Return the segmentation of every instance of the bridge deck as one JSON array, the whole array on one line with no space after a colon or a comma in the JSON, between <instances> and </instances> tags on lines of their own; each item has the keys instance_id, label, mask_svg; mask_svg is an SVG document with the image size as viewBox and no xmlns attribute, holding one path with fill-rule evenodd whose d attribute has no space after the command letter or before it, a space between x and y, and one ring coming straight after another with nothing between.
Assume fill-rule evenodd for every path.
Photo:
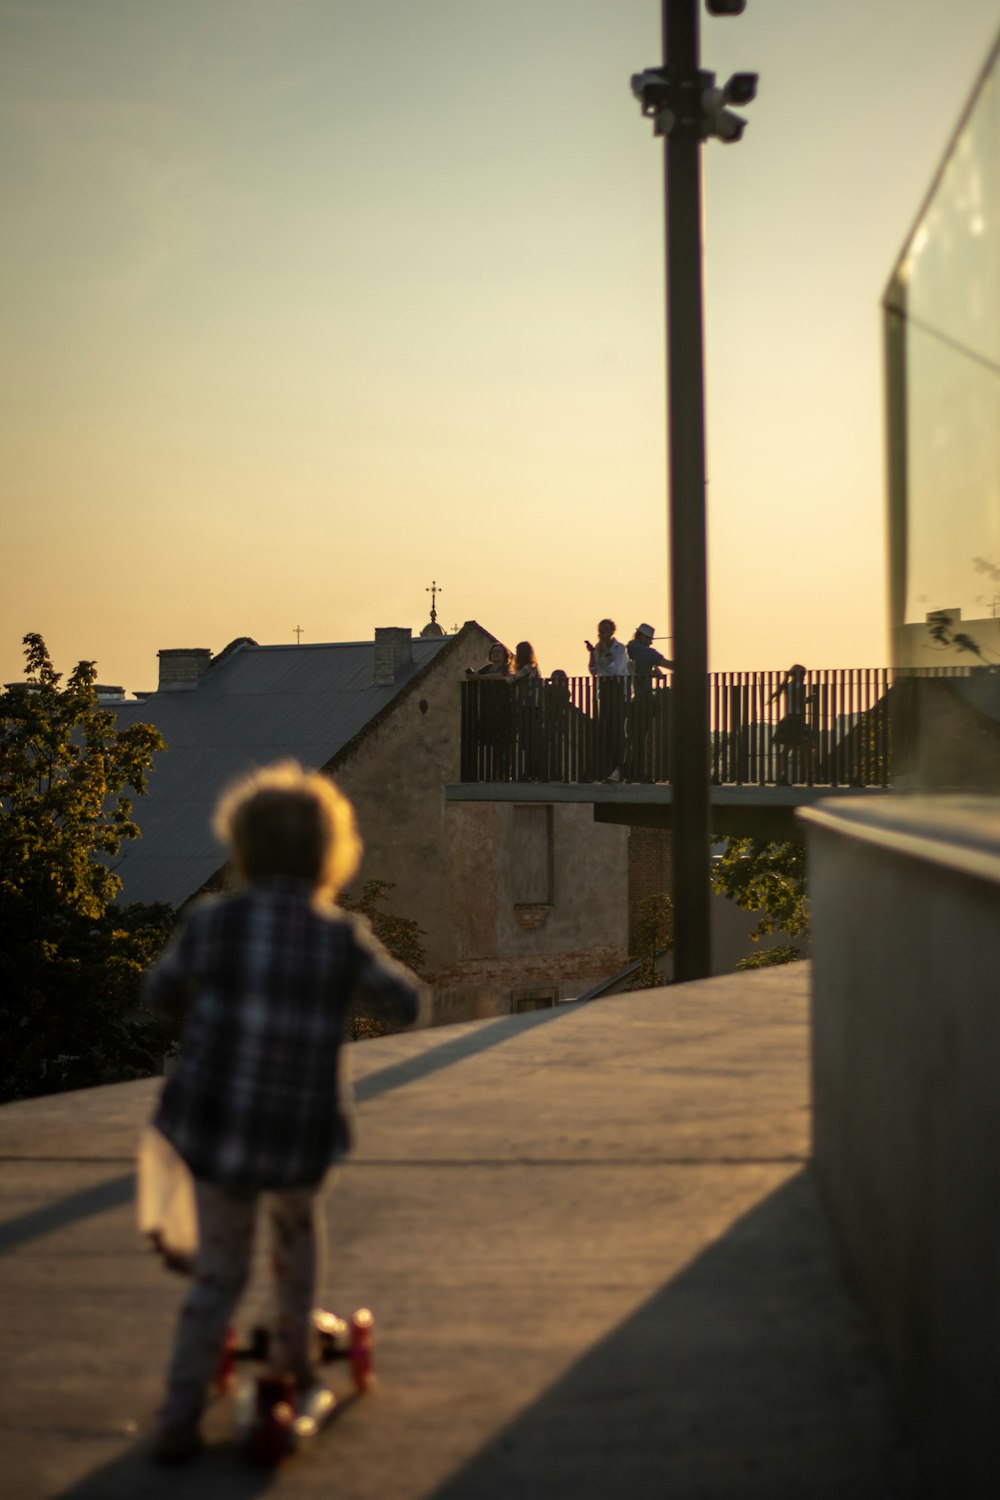
<instances>
[{"instance_id":1,"label":"bridge deck","mask_svg":"<svg viewBox=\"0 0 1000 1500\"><path fill-rule=\"evenodd\" d=\"M593 805L595 821L641 826L671 827L674 791L670 783L655 785L621 783L500 782L449 783L445 790L449 803L493 802L510 803L585 803ZM828 799L879 797L887 794L885 787L860 787L800 786L711 786L710 791L712 831L720 837L734 835L780 840L802 837L796 811Z\"/></svg>"}]
</instances>

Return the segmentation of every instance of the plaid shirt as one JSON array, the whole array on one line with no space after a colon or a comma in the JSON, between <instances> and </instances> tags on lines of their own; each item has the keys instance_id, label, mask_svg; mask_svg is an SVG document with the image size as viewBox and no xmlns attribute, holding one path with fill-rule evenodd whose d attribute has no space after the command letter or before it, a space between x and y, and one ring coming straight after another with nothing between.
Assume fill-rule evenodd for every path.
<instances>
[{"instance_id":1,"label":"plaid shirt","mask_svg":"<svg viewBox=\"0 0 1000 1500\"><path fill-rule=\"evenodd\" d=\"M324 902L305 883L272 879L230 896L209 898L197 904L146 979L146 1000L155 1008L185 1016L179 1057L165 1083L154 1122L198 1177L224 1186L275 1189L316 1183L350 1144L349 1114L339 1082L339 1061L352 1003L400 1025L416 1021L425 992L414 976L386 953L365 923Z\"/></svg>"}]
</instances>

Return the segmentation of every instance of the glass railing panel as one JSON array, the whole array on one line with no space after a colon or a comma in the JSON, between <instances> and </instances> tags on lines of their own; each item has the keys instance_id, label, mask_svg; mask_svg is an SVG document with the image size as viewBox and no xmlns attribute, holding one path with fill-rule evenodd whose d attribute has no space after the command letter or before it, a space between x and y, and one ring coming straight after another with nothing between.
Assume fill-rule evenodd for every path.
<instances>
[{"instance_id":1,"label":"glass railing panel","mask_svg":"<svg viewBox=\"0 0 1000 1500\"><path fill-rule=\"evenodd\" d=\"M890 282L885 298L889 475L890 601L897 682L893 765L895 783L901 787L1000 791L1000 71L996 49L985 69Z\"/></svg>"}]
</instances>

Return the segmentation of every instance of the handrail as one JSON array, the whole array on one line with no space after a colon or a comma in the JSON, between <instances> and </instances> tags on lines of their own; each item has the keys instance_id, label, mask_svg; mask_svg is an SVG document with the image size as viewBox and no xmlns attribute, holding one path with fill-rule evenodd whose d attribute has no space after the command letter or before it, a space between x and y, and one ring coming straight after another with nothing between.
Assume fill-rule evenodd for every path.
<instances>
[{"instance_id":1,"label":"handrail","mask_svg":"<svg viewBox=\"0 0 1000 1500\"><path fill-rule=\"evenodd\" d=\"M671 673L656 677L512 680L477 676L462 682L461 780L468 783L528 781L561 784L612 781L670 783ZM890 702L895 692L915 677L968 677L977 669L962 666L921 669L919 673L882 668L712 673L709 680L711 781L726 786L888 786L891 749Z\"/></svg>"},{"instance_id":2,"label":"handrail","mask_svg":"<svg viewBox=\"0 0 1000 1500\"><path fill-rule=\"evenodd\" d=\"M583 1003L598 999L613 992L618 985L635 974L646 960L642 958L633 959L617 973L601 981L579 996L572 1003ZM657 963L672 951L669 946L656 949L653 958L654 971Z\"/></svg>"}]
</instances>

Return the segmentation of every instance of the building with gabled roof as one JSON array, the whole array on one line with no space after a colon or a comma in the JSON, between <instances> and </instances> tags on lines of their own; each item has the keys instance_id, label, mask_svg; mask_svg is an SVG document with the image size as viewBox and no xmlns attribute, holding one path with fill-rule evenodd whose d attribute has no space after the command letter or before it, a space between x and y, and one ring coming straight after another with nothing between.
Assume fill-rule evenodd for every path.
<instances>
[{"instance_id":1,"label":"building with gabled roof","mask_svg":"<svg viewBox=\"0 0 1000 1500\"><path fill-rule=\"evenodd\" d=\"M224 855L210 828L213 809L222 789L254 768L287 758L331 775L355 803L366 854L354 891L368 878L392 883L386 906L417 921L425 934L427 975L436 983L439 1019L458 1019L569 999L619 969L627 954L627 830L594 824L589 808L529 805L498 808L447 803L444 788L459 779L461 684L467 667L480 667L496 638L472 620L453 635L412 635L409 627L377 629L371 641L267 647L242 636L215 656L205 648L161 650L158 690L112 706L122 727L138 721L154 723L166 740L135 813L142 837L124 847L114 869L122 881L121 902L165 902L180 908L200 892L224 883Z\"/></svg>"},{"instance_id":2,"label":"building with gabled roof","mask_svg":"<svg viewBox=\"0 0 1000 1500\"><path fill-rule=\"evenodd\" d=\"M157 757L148 795L140 803L142 838L124 847L115 871L123 881L122 901L164 901L178 908L221 876L222 855L209 823L220 790L247 771L281 759L295 758L308 770L327 769L360 736L371 730L423 676L441 652L458 649L459 636L410 642L408 632L378 632L390 641L264 646L244 637L213 659L207 649L161 651L159 690L116 708L119 725L152 721L164 736L168 749ZM382 671L376 672L376 653L382 647ZM490 639L473 624L465 631Z\"/></svg>"}]
</instances>

